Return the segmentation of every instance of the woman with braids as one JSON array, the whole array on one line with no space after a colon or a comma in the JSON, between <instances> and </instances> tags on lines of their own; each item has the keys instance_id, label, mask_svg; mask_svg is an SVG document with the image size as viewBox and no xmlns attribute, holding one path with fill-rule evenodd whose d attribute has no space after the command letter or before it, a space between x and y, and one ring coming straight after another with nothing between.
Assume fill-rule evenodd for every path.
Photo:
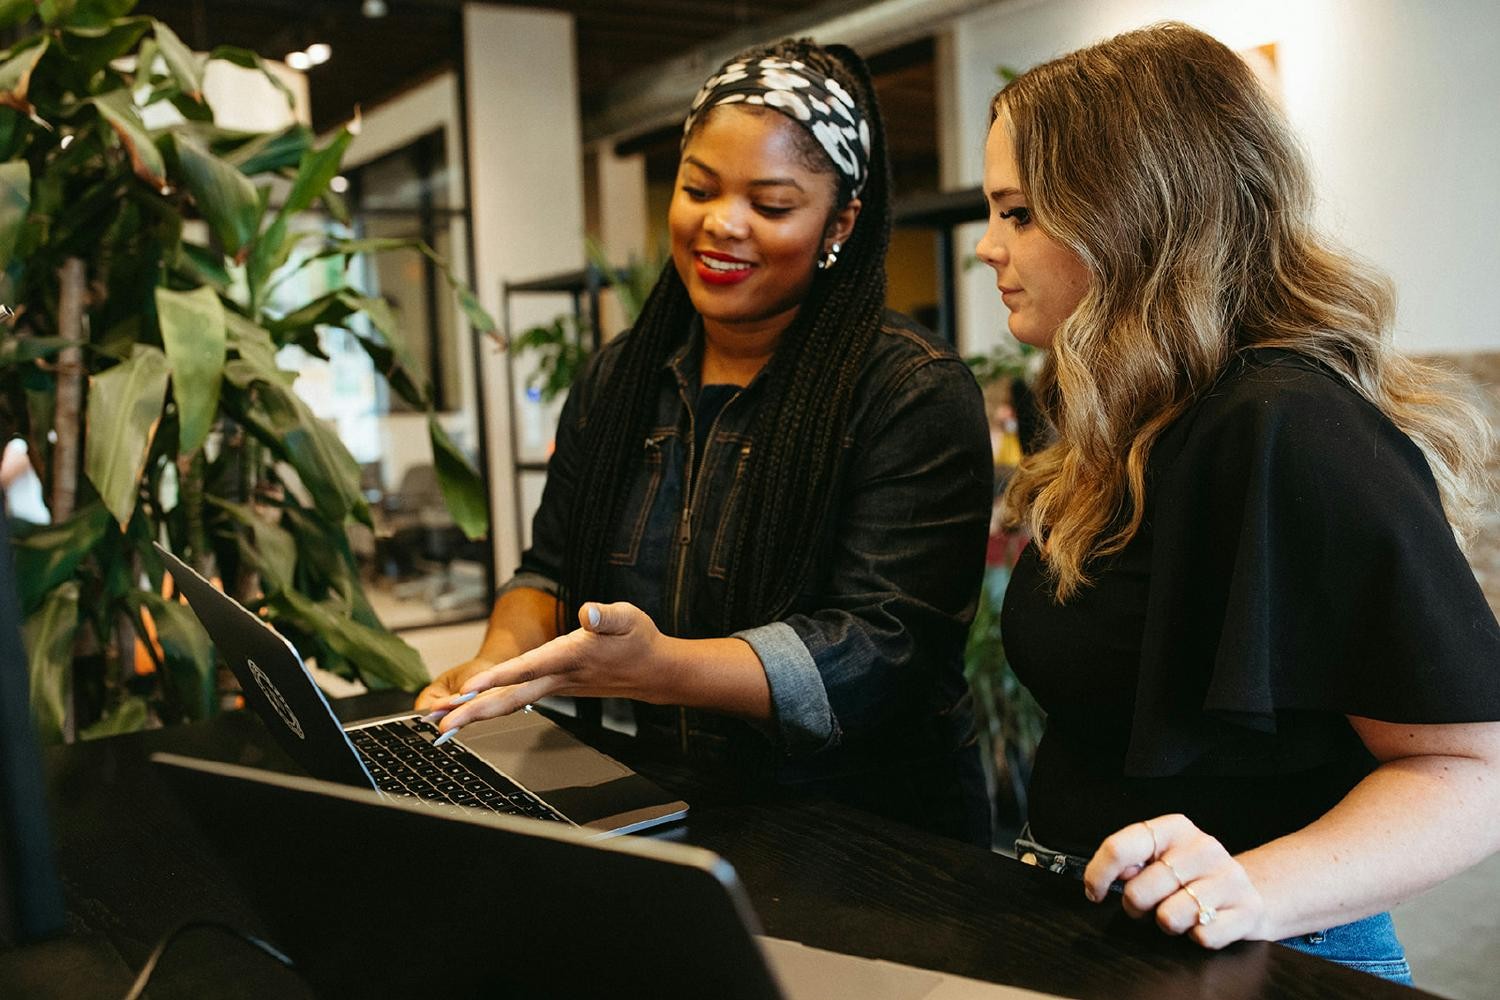
<instances>
[{"instance_id":1,"label":"woman with braids","mask_svg":"<svg viewBox=\"0 0 1500 1000\"><path fill-rule=\"evenodd\" d=\"M887 814L988 845L989 817L961 657L981 578L992 485L986 420L978 387L957 355L884 307L890 217L885 139L866 67L848 48L791 41L740 55L707 80L688 116L669 221L673 255L633 328L598 353L567 399L530 549L499 595L480 654L437 678L416 703L439 714L445 734L478 719L510 713L548 694L634 698L639 732L746 774L810 786Z\"/></svg>"},{"instance_id":2,"label":"woman with braids","mask_svg":"<svg viewBox=\"0 0 1500 1000\"><path fill-rule=\"evenodd\" d=\"M1182 24L1165 24L1116 37L1037 67L1006 86L993 101L983 180L991 216L977 253L995 272L1014 336L1047 351L1036 394L1057 433L1048 446L1025 459L1007 487L1005 517L1032 534L1008 587L1002 621L1010 662L1049 715L1031 779L1029 828L1016 848L1025 860L1080 877L1088 899L1106 901L1119 890L1125 911L1213 949L1241 939L1269 939L1406 982L1410 974L1385 908L1490 855L1500 843L1500 630L1455 539L1482 478L1487 427L1436 371L1391 349L1392 295L1386 283L1313 232L1308 174L1285 120L1243 62L1217 41Z\"/></svg>"}]
</instances>

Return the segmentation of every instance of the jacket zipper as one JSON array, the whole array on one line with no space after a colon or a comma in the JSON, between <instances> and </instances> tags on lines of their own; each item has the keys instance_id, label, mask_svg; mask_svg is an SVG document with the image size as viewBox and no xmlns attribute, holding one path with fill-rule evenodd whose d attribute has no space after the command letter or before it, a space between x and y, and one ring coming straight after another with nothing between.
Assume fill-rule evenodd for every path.
<instances>
[{"instance_id":1,"label":"jacket zipper","mask_svg":"<svg viewBox=\"0 0 1500 1000\"><path fill-rule=\"evenodd\" d=\"M692 535L692 510L696 508L701 477L696 474L695 452L696 448L695 415L692 406L687 403L686 395L679 387L688 415L687 459L684 469L687 484L686 497L679 520L677 562L670 604L673 634L681 633L681 602L688 548ZM678 731L680 751L685 757L689 749L689 739L687 709L679 706ZM705 457L713 439L713 435L725 411L740 398L743 388L726 402L714 419L705 438Z\"/></svg>"}]
</instances>

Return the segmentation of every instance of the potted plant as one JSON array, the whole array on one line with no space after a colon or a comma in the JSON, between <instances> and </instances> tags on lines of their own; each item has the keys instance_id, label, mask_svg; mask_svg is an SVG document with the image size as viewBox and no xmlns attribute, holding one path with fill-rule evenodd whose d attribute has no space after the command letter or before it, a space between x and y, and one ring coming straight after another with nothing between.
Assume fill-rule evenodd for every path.
<instances>
[{"instance_id":1,"label":"potted plant","mask_svg":"<svg viewBox=\"0 0 1500 1000\"><path fill-rule=\"evenodd\" d=\"M208 638L174 594L150 543L159 540L267 617L323 667L375 686L415 688L427 678L416 652L381 626L363 592L345 527L371 519L353 457L293 389L297 374L278 365L278 350L292 344L321 357L320 331L344 329L369 355L393 392L428 413L435 462L454 518L472 538L487 532L484 490L476 471L433 418L428 386L412 374L388 304L350 285L347 264L359 253L431 250L413 242L343 240L304 220L314 207L348 223L343 204L328 190L351 136L344 129L320 147L304 126L264 135L219 127L203 91L204 63L218 59L266 72L255 54L226 47L195 55L163 23L129 15L134 0L0 0L0 31L21 37L0 54L0 300L15 311L0 327L0 440L23 437L44 487L52 523L14 526L34 706L41 731L54 739L96 735L205 716L215 709L216 673ZM449 279L474 329L493 333L494 323L450 273ZM296 297L309 267L332 278L303 302ZM171 124L148 127L167 108L176 109Z\"/></svg>"}]
</instances>

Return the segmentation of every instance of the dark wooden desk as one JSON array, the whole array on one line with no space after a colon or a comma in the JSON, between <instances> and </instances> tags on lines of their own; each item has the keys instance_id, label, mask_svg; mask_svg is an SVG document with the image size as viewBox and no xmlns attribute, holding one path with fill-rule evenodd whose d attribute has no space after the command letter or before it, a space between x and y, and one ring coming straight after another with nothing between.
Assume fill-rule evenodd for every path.
<instances>
[{"instance_id":1,"label":"dark wooden desk","mask_svg":"<svg viewBox=\"0 0 1500 1000\"><path fill-rule=\"evenodd\" d=\"M850 954L881 958L1089 1000L1217 998L1414 997L1423 994L1265 943L1241 944L1214 955L1127 919L1114 907L1087 904L1076 882L964 844L949 841L827 801L766 790L727 788L677 761L653 758L630 740L604 733L605 748L693 804L688 821L663 835L717 851L735 866L768 934ZM233 713L206 723L54 749L47 760L60 858L77 940L0 955L0 996L120 997L160 935L182 920L205 915L254 929L259 921L178 812L146 760L158 750L295 772L255 718ZM308 993L291 974L225 937L198 931L173 946L154 981L150 997L301 997ZM355 718L403 707L401 696L375 694L337 704L341 716Z\"/></svg>"}]
</instances>

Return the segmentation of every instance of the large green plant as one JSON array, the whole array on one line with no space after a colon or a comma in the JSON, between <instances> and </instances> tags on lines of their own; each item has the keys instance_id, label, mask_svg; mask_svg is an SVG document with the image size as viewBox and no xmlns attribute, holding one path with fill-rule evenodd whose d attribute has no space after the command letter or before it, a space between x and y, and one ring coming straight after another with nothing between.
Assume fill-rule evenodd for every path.
<instances>
[{"instance_id":1,"label":"large green plant","mask_svg":"<svg viewBox=\"0 0 1500 1000\"><path fill-rule=\"evenodd\" d=\"M163 568L150 543L160 540L265 614L324 667L378 686L416 687L426 679L418 655L380 625L361 587L346 528L371 521L354 458L293 390L297 375L277 365L279 349L292 344L321 357L320 333L340 327L365 349L394 392L428 413L436 467L455 519L472 538L487 531L483 489L476 472L431 416L430 392L406 357L387 302L361 294L346 278L349 261L361 253L429 249L411 242L338 240L305 223L312 208L348 222L342 205L329 189L351 135L343 130L320 148L303 126L263 135L218 127L202 89L205 63L217 59L266 71L255 54L227 48L196 56L159 21L128 15L136 0L0 0L0 33L30 30L0 55L0 301L16 309L0 333L0 440L23 436L43 482L53 523L15 528L34 707L45 734L87 736L200 717L214 710L215 672L211 646L191 614L163 590ZM285 301L311 267L326 273L312 301ZM471 295L448 275L473 327L495 329ZM176 124L148 128L170 104Z\"/></svg>"}]
</instances>

